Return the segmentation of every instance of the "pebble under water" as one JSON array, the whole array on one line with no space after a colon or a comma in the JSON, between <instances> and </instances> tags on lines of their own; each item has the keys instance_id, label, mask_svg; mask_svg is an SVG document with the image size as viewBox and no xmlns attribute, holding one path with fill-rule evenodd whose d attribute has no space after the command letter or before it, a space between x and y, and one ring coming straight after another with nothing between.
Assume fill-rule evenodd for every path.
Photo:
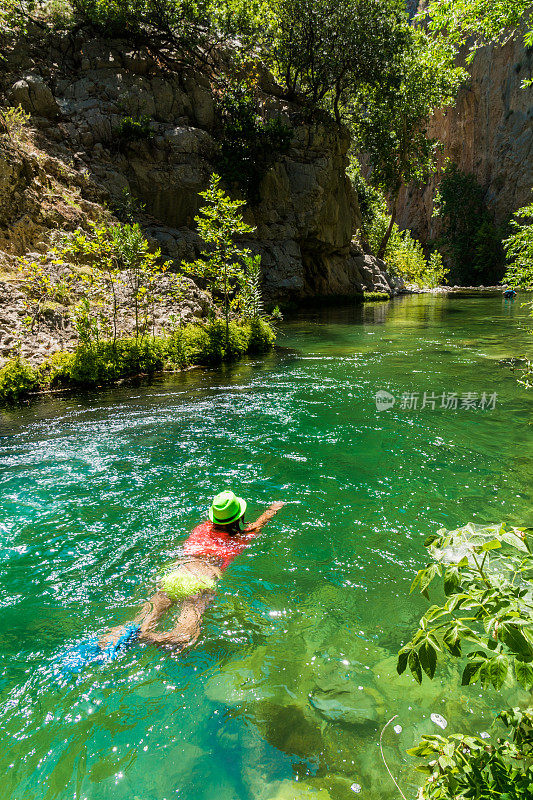
<instances>
[{"instance_id":1,"label":"pebble under water","mask_svg":"<svg viewBox=\"0 0 533 800\"><path fill-rule=\"evenodd\" d=\"M145 386L45 401L3 412L0 423L0 716L2 796L14 800L224 800L391 799L399 796L379 755L380 730L396 714L383 737L384 754L407 797L414 797L418 780L406 751L423 733L488 732L501 701L494 693L461 687L459 666L450 659L432 682L396 675L396 654L428 604L408 591L416 570L425 564L424 538L441 527L452 528L470 521L533 524L531 394L518 384L510 359L525 354L531 341L527 311L517 299L426 296L400 297L389 303L308 311L282 324L276 351L264 358L210 371L195 370ZM77 679L62 680L56 669L61 649L88 634L128 620L153 587L158 568L177 553L189 530L203 518L212 495L228 485L249 500L248 520L277 498L287 503L258 541L226 571L196 647L179 658L137 644L111 664L88 667ZM397 398L392 408L378 412L374 396L382 389ZM441 408L441 394L458 393L459 408ZM505 700L521 702L522 692L510 685Z\"/></svg>"}]
</instances>

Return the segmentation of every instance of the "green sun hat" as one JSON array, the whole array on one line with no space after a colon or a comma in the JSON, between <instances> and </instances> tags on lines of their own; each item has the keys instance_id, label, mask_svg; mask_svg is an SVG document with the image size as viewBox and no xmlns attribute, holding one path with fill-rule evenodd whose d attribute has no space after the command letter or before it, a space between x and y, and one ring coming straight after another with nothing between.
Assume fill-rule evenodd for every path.
<instances>
[{"instance_id":1,"label":"green sun hat","mask_svg":"<svg viewBox=\"0 0 533 800\"><path fill-rule=\"evenodd\" d=\"M232 523L239 519L245 512L247 505L245 500L236 496L232 490L226 490L215 496L209 511L209 518L213 523L221 525Z\"/></svg>"}]
</instances>

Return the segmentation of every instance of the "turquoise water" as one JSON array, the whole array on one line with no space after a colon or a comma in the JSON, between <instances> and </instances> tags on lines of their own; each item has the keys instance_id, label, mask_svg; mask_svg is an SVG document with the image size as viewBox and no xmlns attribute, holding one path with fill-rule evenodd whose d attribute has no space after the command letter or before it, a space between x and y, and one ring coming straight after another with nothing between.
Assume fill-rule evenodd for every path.
<instances>
[{"instance_id":1,"label":"turquoise water","mask_svg":"<svg viewBox=\"0 0 533 800\"><path fill-rule=\"evenodd\" d=\"M502 520L533 524L531 396L519 384L506 359L527 353L526 309L498 298L479 299L418 296L375 305L310 311L282 325L278 350L266 358L212 371L195 370L149 386L47 401L3 414L0 426L0 716L2 795L17 800L175 800L289 800L350 798L359 786L362 799L398 797L379 755L379 731L394 714L399 716L382 737L386 758L409 798L415 795L416 777L405 751L423 732L440 732L429 714L441 713L451 729L487 730L499 700L459 686L458 667L451 662L422 687L395 673L396 653L425 607L425 600L408 594L414 571L425 563L423 539L439 527ZM62 683L53 672L63 645L127 620L152 588L157 568L177 552L187 533L204 515L210 496L228 484L248 498L251 517L276 498L288 503L258 540L225 574L216 602L205 615L202 636L195 649L180 658L137 645L112 664L88 668L77 680ZM494 395L493 408L440 408L441 393ZM383 388L398 398L392 410L377 411L374 394ZM418 408L402 408L401 394L419 393ZM420 408L424 393L439 395L435 408ZM507 700L520 702L520 692L508 686Z\"/></svg>"}]
</instances>

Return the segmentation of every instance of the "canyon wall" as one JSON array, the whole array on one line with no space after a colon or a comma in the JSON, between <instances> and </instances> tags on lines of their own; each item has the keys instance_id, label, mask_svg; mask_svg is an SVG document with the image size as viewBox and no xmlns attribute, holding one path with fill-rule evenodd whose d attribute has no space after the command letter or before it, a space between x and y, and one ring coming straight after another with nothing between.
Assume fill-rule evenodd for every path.
<instances>
[{"instance_id":1,"label":"canyon wall","mask_svg":"<svg viewBox=\"0 0 533 800\"><path fill-rule=\"evenodd\" d=\"M31 114L34 148L45 154L40 163L58 160L75 176L81 200L96 201L115 208L124 189L144 204L144 215L139 218L147 234L175 264L196 258L201 246L193 220L202 201L198 193L206 188L212 171L216 171L220 144L220 128L216 105L216 91L204 74L192 68L169 69L144 47L133 49L128 42L104 40L84 33L55 33L43 41L33 38L9 50L0 81L0 104L20 105ZM259 108L264 119L279 117L292 131L288 151L273 156L272 163L260 181L254 202L247 205L246 218L257 230L248 243L253 250L262 254L265 296L269 299L297 300L310 297L360 294L365 289L394 291L396 284L387 276L383 263L362 252L352 241L359 219L357 198L346 175L349 134L323 116L309 122L298 109L267 90L271 77L265 76L266 89L259 91ZM30 198L32 179L26 167L26 184L17 172L19 200L15 211L12 202L0 200L0 235L5 256L46 247L47 227L40 223L36 192L32 195L31 213L22 213L25 195ZM116 129L126 116L150 119L150 137L118 148ZM8 181L13 155L5 150L5 195L9 196L13 188ZM56 219L54 224L68 228L80 222L72 210L63 220Z\"/></svg>"},{"instance_id":2,"label":"canyon wall","mask_svg":"<svg viewBox=\"0 0 533 800\"><path fill-rule=\"evenodd\" d=\"M479 50L468 68L470 76L460 91L457 103L454 107L435 114L430 124L429 134L443 142L444 147L439 156L439 165L449 158L464 171L474 174L484 189L487 204L497 224L503 222L517 209L533 200L533 89L521 87L522 81L533 77L533 52L526 50L521 39L517 39L502 46L488 45ZM437 221L432 217L434 200L439 178L438 173L423 187L412 185L402 191L399 204L398 224L402 228L411 228L416 236L425 242L434 238L438 233Z\"/></svg>"}]
</instances>

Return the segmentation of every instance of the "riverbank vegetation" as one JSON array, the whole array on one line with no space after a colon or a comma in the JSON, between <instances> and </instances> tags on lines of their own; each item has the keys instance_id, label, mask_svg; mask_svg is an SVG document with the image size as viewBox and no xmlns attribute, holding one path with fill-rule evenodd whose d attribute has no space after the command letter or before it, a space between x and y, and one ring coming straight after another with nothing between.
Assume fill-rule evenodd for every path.
<instances>
[{"instance_id":1,"label":"riverbank vegetation","mask_svg":"<svg viewBox=\"0 0 533 800\"><path fill-rule=\"evenodd\" d=\"M510 289L533 291L533 203L532 203L516 211L510 223L510 234L503 244L507 258L508 266L503 281ZM533 361L528 360L521 376L521 383L529 389L533 388ZM529 302L530 314L533 318L533 302Z\"/></svg>"},{"instance_id":2,"label":"riverbank vegetation","mask_svg":"<svg viewBox=\"0 0 533 800\"><path fill-rule=\"evenodd\" d=\"M361 243L367 245L374 253L378 250L383 239L387 234L387 241L384 254L384 259L391 274L400 277L407 283L434 289L443 283L449 271L444 265L440 253L435 249L427 254L420 242L413 237L410 231L401 231L395 223L391 224L391 217L385 197L381 191L369 185L360 174L357 166L352 163L350 176L358 193L362 220L362 226L360 231Z\"/></svg>"},{"instance_id":3,"label":"riverbank vegetation","mask_svg":"<svg viewBox=\"0 0 533 800\"><path fill-rule=\"evenodd\" d=\"M183 266L179 273L169 271L170 262L163 260L160 249L152 248L138 224L112 221L90 222L86 228L58 235L51 251L20 260L20 270L25 280L26 327L33 332L42 317L55 304L67 304L77 333L77 347L72 351L57 352L35 369L16 351L0 371L0 400L15 401L35 390L104 386L137 375L152 375L157 372L178 370L191 365L211 365L268 350L275 340L274 331L263 311L260 278L261 261L235 238L254 229L243 221L240 209L245 201L232 201L219 186L220 176L213 175L209 188L202 195L206 201L197 218L200 235L206 247L203 257ZM185 272L205 282L211 292L211 305L207 318L187 324L170 313L161 325L161 313L181 298Z\"/></svg>"},{"instance_id":4,"label":"riverbank vegetation","mask_svg":"<svg viewBox=\"0 0 533 800\"><path fill-rule=\"evenodd\" d=\"M533 538L531 530L507 526L503 524L484 526L471 524L453 531L441 530L425 542L432 560L426 568L419 571L412 585L428 598L430 586L440 577L446 599L432 604L420 621L418 630L410 641L400 650L397 669L400 675L408 668L417 682L422 683L424 673L432 681L439 665L450 657L464 661L462 684L499 691L516 681L528 693L533 689L533 634L532 630ZM522 708L503 709L497 718L503 725L479 736L461 734L424 736L419 745L407 752L425 761L418 769L429 777L419 793L420 800L459 800L469 798L509 798L527 800L533 790L533 706Z\"/></svg>"},{"instance_id":5,"label":"riverbank vegetation","mask_svg":"<svg viewBox=\"0 0 533 800\"><path fill-rule=\"evenodd\" d=\"M267 321L260 319L246 321L231 321L227 327L221 319L200 323L183 325L166 335L95 340L79 344L73 352L61 351L54 354L42 364L34 368L18 354L9 360L0 371L0 401L16 402L32 393L63 389L89 389L111 385L121 380L136 377L152 377L157 373L178 371L191 366L213 366L225 361L235 360L246 354L260 354L269 350L274 341L274 331Z\"/></svg>"}]
</instances>

